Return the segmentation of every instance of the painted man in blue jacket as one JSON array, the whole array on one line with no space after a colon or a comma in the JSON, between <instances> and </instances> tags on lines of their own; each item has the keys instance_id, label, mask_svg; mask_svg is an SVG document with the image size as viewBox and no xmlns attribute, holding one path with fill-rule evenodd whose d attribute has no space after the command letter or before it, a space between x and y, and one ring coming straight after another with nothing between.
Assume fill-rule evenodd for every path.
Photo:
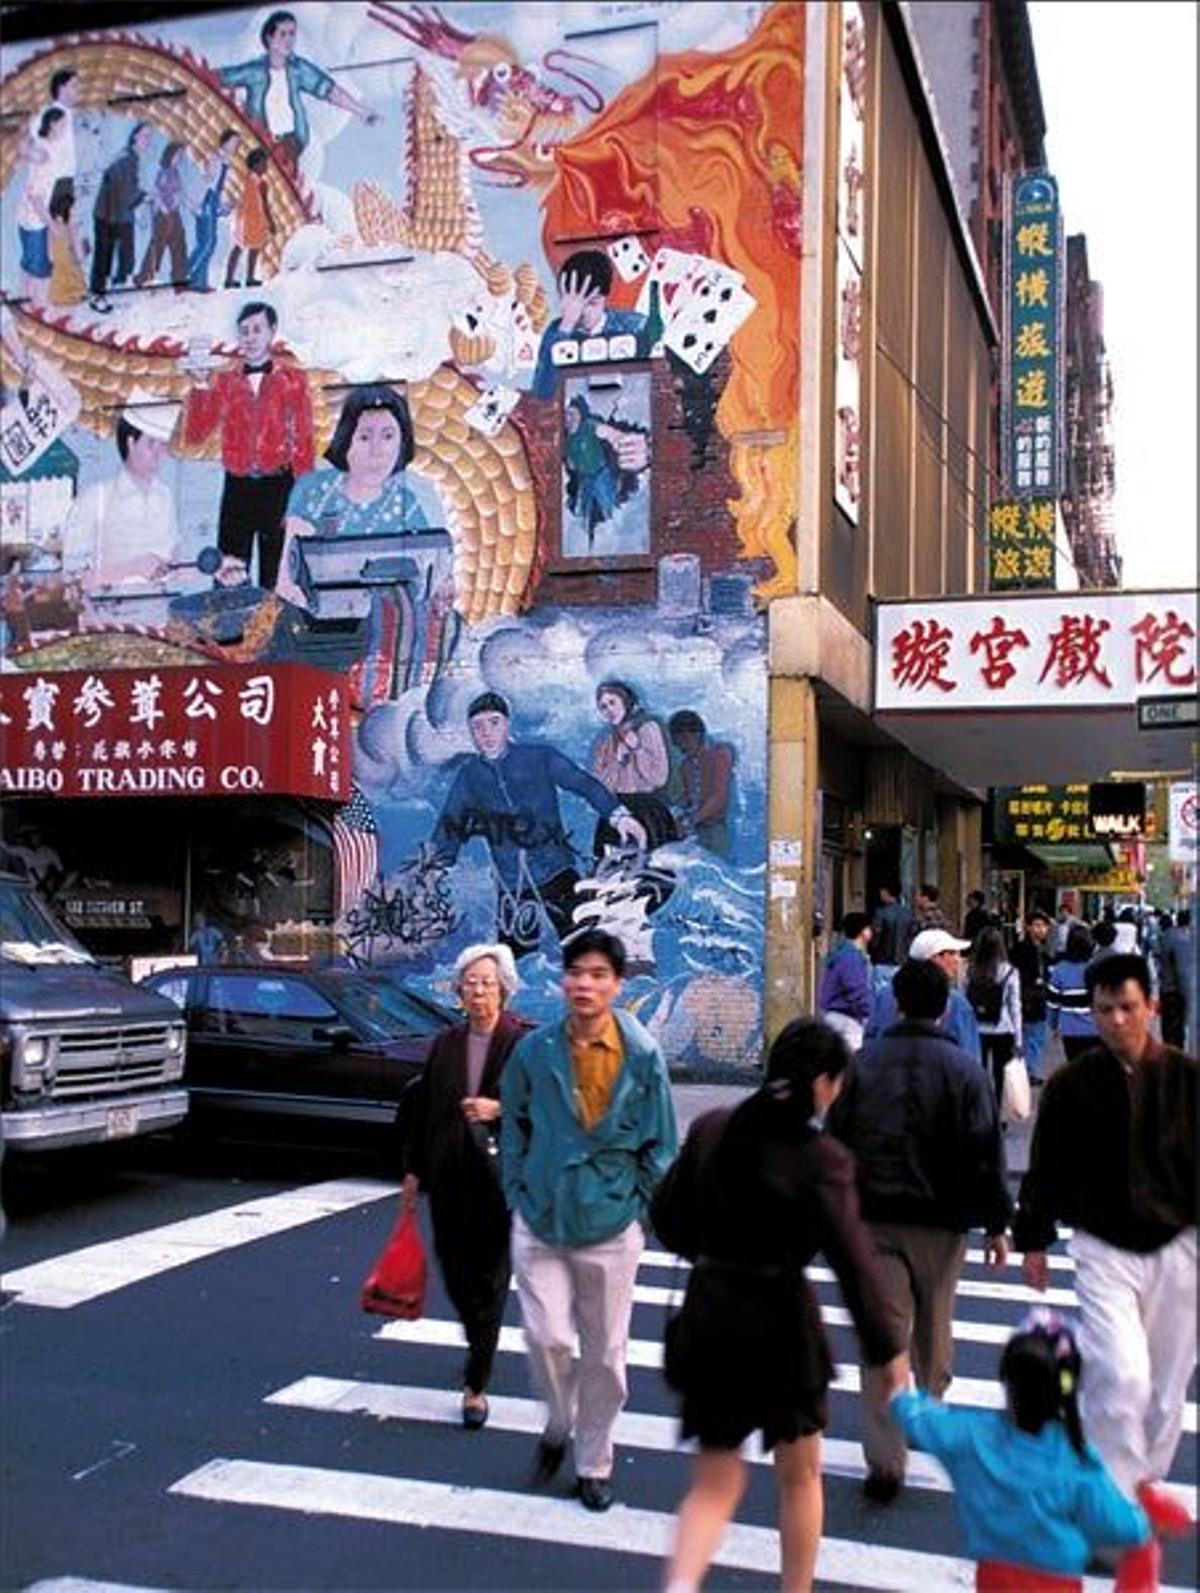
<instances>
[{"instance_id":1,"label":"painted man in blue jacket","mask_svg":"<svg viewBox=\"0 0 1200 1593\"><path fill-rule=\"evenodd\" d=\"M504 1194L513 1216L512 1262L535 1386L547 1405L547 1424L538 1446L533 1482L542 1486L557 1474L573 1436L579 1497L587 1510L606 1511L612 1502L613 1426L627 1396L626 1355L636 1275L644 1244L643 1226L652 1192L677 1153L677 1131L667 1071L657 1042L630 1013L614 1010L626 965L624 943L601 929L588 929L573 937L563 952L565 1021L543 1026L516 1043L501 1084L501 1163Z\"/></svg>"},{"instance_id":2,"label":"painted man in blue jacket","mask_svg":"<svg viewBox=\"0 0 1200 1593\"><path fill-rule=\"evenodd\" d=\"M466 715L476 752L458 769L432 838L437 862L452 865L465 843L477 835L486 841L499 884L498 937L519 956L537 949L543 911L561 940L571 929L578 874L575 867L576 853L563 822L558 796L560 789L581 797L627 841L645 847L645 830L612 792L548 743L510 741L511 707L502 695L487 691L470 702Z\"/></svg>"}]
</instances>

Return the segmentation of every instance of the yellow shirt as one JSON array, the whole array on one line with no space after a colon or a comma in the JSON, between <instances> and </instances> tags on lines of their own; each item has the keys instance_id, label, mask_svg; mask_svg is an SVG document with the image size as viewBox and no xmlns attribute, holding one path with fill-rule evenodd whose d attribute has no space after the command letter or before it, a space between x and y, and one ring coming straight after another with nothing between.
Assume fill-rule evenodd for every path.
<instances>
[{"instance_id":1,"label":"yellow shirt","mask_svg":"<svg viewBox=\"0 0 1200 1593\"><path fill-rule=\"evenodd\" d=\"M603 1031L594 1039L578 1039L567 1029L575 1090L576 1107L583 1126L589 1131L607 1110L615 1083L624 1061L624 1053L619 1029L614 1017L609 1012Z\"/></svg>"}]
</instances>

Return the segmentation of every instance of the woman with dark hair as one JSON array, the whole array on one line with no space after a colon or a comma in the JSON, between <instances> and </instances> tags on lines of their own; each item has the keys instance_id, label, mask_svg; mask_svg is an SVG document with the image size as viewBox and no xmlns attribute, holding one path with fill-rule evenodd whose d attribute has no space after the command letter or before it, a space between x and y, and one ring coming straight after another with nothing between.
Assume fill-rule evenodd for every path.
<instances>
[{"instance_id":1,"label":"woman with dark hair","mask_svg":"<svg viewBox=\"0 0 1200 1593\"><path fill-rule=\"evenodd\" d=\"M1005 1066L1014 1055L1021 1055L1023 1035L1020 974L1008 960L1004 939L1000 929L989 926L979 931L968 960L966 995L978 1025L984 1066L991 1073L998 1103L1002 1097Z\"/></svg>"},{"instance_id":2,"label":"woman with dark hair","mask_svg":"<svg viewBox=\"0 0 1200 1593\"><path fill-rule=\"evenodd\" d=\"M308 606L297 580L299 561L296 539L315 534L326 536L366 536L425 530L428 521L415 497L405 483L404 472L414 453L413 431L406 399L388 385L367 385L354 388L346 398L332 438L324 454L329 466L309 472L296 482L289 498L285 523L286 539L276 591L299 606Z\"/></svg>"},{"instance_id":3,"label":"woman with dark hair","mask_svg":"<svg viewBox=\"0 0 1200 1593\"><path fill-rule=\"evenodd\" d=\"M662 727L643 707L634 688L623 681L605 680L597 686L595 696L597 711L608 728L593 743L592 772L614 794L659 793L666 787L670 771L669 757Z\"/></svg>"},{"instance_id":4,"label":"woman with dark hair","mask_svg":"<svg viewBox=\"0 0 1200 1593\"><path fill-rule=\"evenodd\" d=\"M81 303L86 295L87 287L82 264L86 247L74 216L77 195L74 180L69 177L60 177L55 183L49 202L49 247L52 271L49 287L49 302L54 305L69 306Z\"/></svg>"},{"instance_id":5,"label":"woman with dark hair","mask_svg":"<svg viewBox=\"0 0 1200 1593\"><path fill-rule=\"evenodd\" d=\"M1082 1574L1096 1550L1131 1546L1133 1551L1121 1568L1117 1588L1156 1589L1159 1554L1145 1509L1124 1497L1096 1450L1085 1442L1077 1399L1083 1368L1074 1333L1062 1317L1036 1306L1005 1346L998 1371L1005 1394L1004 1410L957 1409L920 1392L902 1391L892 1401L892 1412L913 1445L937 1457L953 1481L955 1510L970 1556L977 1562L976 1593L1083 1593Z\"/></svg>"},{"instance_id":6,"label":"woman with dark hair","mask_svg":"<svg viewBox=\"0 0 1200 1593\"><path fill-rule=\"evenodd\" d=\"M869 1365L886 1366L885 1397L907 1384L908 1362L884 1312L870 1236L859 1218L852 1156L822 1130L824 1114L838 1095L849 1059L843 1040L819 1020L796 1020L785 1027L770 1050L766 1083L739 1106L706 1113L694 1123L682 1151L652 1200L651 1217L660 1240L694 1262L683 1307L670 1328L664 1365L668 1381L682 1395L682 1435L700 1442L689 1491L681 1506L666 1586L697 1589L742 1495L746 1475L740 1447L751 1433L761 1429L764 1448L775 1451L783 1587L797 1590L811 1587L824 1514L819 1436L826 1423L826 1395L834 1370L817 1300L803 1270L820 1249L837 1275Z\"/></svg>"},{"instance_id":7,"label":"woman with dark hair","mask_svg":"<svg viewBox=\"0 0 1200 1593\"><path fill-rule=\"evenodd\" d=\"M1047 992L1048 1013L1051 1031L1059 1034L1066 1059L1071 1059L1099 1042L1091 1007L1091 996L1086 987L1085 972L1095 948L1091 933L1085 925L1077 922L1069 929L1064 954L1050 969Z\"/></svg>"},{"instance_id":8,"label":"woman with dark hair","mask_svg":"<svg viewBox=\"0 0 1200 1593\"><path fill-rule=\"evenodd\" d=\"M678 826L663 796L670 776L670 760L663 728L642 706L635 688L622 680L604 680L596 687L595 698L598 714L607 727L592 745L591 772L608 790L622 798L623 804L645 828L647 851L678 838ZM595 849L598 858L606 846L620 843L608 821L601 821L596 830ZM652 911L663 904L670 892L657 892Z\"/></svg>"},{"instance_id":9,"label":"woman with dark hair","mask_svg":"<svg viewBox=\"0 0 1200 1593\"><path fill-rule=\"evenodd\" d=\"M188 199L183 186L182 161L186 146L180 141L171 141L164 145L150 198L152 221L151 235L135 280L138 286L144 286L157 275L164 253L169 253L171 280L178 292L187 286L188 252L182 216L183 205L197 212L198 208Z\"/></svg>"},{"instance_id":10,"label":"woman with dark hair","mask_svg":"<svg viewBox=\"0 0 1200 1593\"><path fill-rule=\"evenodd\" d=\"M42 113L34 136L27 141L22 157L27 169L25 182L16 211L22 288L25 295L33 304L45 304L53 269L50 250L50 203L56 180L55 150L65 137L68 125L66 111L52 106Z\"/></svg>"}]
</instances>

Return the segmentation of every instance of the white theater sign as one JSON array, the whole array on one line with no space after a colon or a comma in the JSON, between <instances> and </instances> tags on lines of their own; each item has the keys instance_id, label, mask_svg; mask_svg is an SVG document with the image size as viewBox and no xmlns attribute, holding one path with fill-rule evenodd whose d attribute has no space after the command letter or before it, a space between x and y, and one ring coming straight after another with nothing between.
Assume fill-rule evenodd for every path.
<instances>
[{"instance_id":1,"label":"white theater sign","mask_svg":"<svg viewBox=\"0 0 1200 1593\"><path fill-rule=\"evenodd\" d=\"M1177 590L1153 592L988 593L964 598L880 602L875 610L874 709L877 722L926 762L968 787L1102 779L1114 770L1172 771L1190 767L1195 730L1186 728L1139 730L1138 699L1195 698L1197 691L1197 592Z\"/></svg>"}]
</instances>

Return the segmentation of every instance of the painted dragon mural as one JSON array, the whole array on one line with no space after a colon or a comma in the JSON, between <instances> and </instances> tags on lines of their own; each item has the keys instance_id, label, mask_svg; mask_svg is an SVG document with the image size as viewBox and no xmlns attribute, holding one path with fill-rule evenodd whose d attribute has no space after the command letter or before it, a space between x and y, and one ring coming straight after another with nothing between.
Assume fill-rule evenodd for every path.
<instances>
[{"instance_id":1,"label":"painted dragon mural","mask_svg":"<svg viewBox=\"0 0 1200 1593\"><path fill-rule=\"evenodd\" d=\"M804 7L790 3L718 8L645 5L618 26L604 9L302 0L289 12L248 8L133 32L75 34L0 54L0 172L9 260L0 312L4 413L35 452L0 457L2 668L39 670L302 658L346 671L354 726L353 846L363 865L325 907L296 898L305 944L335 946L348 960L397 967L438 995L461 944L500 933L520 956L528 1011L553 1006L558 939L589 922L620 931L633 955L630 1001L676 1055L729 1060L754 1052L759 1031L765 805L765 602L795 586ZM207 187L217 284L188 277L97 285L82 237L106 176L139 137L141 195L125 224L140 247L173 203L199 243L200 179ZM39 138L64 73L79 141L74 219L50 216L51 251L76 250L78 286L68 295L40 291ZM84 568L85 599L68 598L67 548L80 545L79 517L124 491L153 543L152 505L174 500L154 558L112 582ZM259 489L255 450L277 421L285 433L273 556L258 528L239 545L235 510ZM210 928L245 931L230 902L208 902ZM62 411L51 445L36 426L56 401ZM107 529L116 569L126 537ZM290 103L267 90L285 72Z\"/></svg>"}]
</instances>

